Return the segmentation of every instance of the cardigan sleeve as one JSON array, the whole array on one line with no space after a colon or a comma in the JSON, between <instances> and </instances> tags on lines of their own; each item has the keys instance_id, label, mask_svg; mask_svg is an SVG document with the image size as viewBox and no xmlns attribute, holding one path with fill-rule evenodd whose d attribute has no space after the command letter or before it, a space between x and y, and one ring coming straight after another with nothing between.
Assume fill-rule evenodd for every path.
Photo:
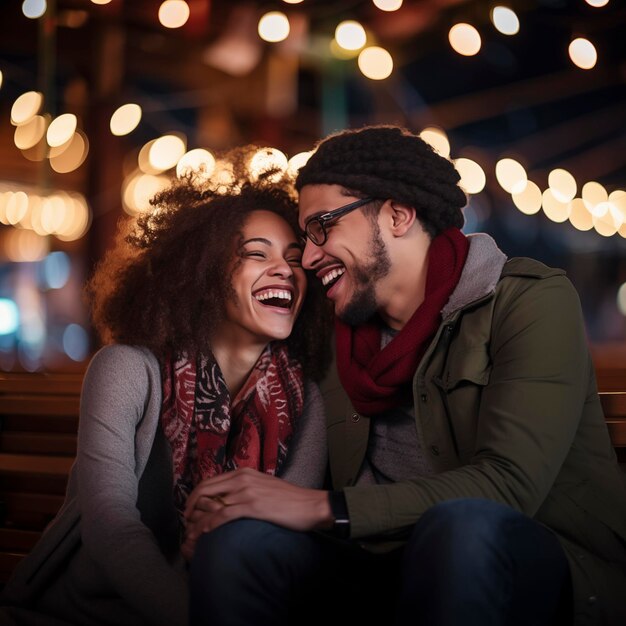
<instances>
[{"instance_id":1,"label":"cardigan sleeve","mask_svg":"<svg viewBox=\"0 0 626 626\"><path fill-rule=\"evenodd\" d=\"M287 462L279 477L302 487L313 488L321 488L324 482L328 456L324 406L320 391L317 385L311 381L307 381L305 387L305 404L302 414L296 422L293 436L289 446Z\"/></svg>"},{"instance_id":2,"label":"cardigan sleeve","mask_svg":"<svg viewBox=\"0 0 626 626\"><path fill-rule=\"evenodd\" d=\"M149 624L166 626L187 622L187 586L184 577L171 566L159 548L156 538L149 528L143 524L137 507L139 474L143 468L139 468L137 451L146 445L136 433L149 408L155 412L155 397L160 398L160 378L156 379L146 356L140 349L118 345L105 348L96 354L87 371L82 391L78 443L77 463L78 495L81 514L81 534L84 547L120 596Z\"/></svg>"}]
</instances>

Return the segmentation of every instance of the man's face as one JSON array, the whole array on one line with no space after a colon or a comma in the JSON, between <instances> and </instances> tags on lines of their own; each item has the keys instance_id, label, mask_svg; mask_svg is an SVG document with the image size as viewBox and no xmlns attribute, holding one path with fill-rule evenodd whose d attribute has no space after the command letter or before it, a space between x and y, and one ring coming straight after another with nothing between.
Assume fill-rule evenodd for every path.
<instances>
[{"instance_id":1,"label":"man's face","mask_svg":"<svg viewBox=\"0 0 626 626\"><path fill-rule=\"evenodd\" d=\"M307 239L303 257L303 266L314 271L325 287L327 297L333 301L335 314L344 322L353 325L361 324L372 316L382 304L378 301L377 287L389 272L391 262L376 219L365 215L360 208L343 216L336 221L326 226L328 240L321 246L317 246ZM347 195L340 185L307 185L300 191L299 206L300 227L304 230L307 220L317 215L340 207L359 198Z\"/></svg>"}]
</instances>

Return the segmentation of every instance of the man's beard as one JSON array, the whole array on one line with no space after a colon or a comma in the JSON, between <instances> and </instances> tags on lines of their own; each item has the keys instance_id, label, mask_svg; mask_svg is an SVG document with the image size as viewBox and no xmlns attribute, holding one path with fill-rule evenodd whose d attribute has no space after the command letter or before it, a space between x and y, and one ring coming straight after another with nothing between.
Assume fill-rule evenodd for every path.
<instances>
[{"instance_id":1,"label":"man's beard","mask_svg":"<svg viewBox=\"0 0 626 626\"><path fill-rule=\"evenodd\" d=\"M342 311L336 314L340 320L349 325L358 326L372 317L377 311L378 307L375 291L376 282L388 274L391 266L391 262L385 244L380 235L380 230L377 222L372 219L371 254L370 258L364 265L356 265L351 268L351 275L354 285L354 292L350 300Z\"/></svg>"}]
</instances>

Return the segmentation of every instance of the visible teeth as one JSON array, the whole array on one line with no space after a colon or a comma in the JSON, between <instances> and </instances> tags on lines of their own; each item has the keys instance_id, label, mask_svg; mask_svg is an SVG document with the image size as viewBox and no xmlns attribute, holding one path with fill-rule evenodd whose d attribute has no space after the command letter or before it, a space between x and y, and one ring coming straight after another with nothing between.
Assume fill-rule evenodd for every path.
<instances>
[{"instance_id":1,"label":"visible teeth","mask_svg":"<svg viewBox=\"0 0 626 626\"><path fill-rule=\"evenodd\" d=\"M291 301L292 297L291 292L284 290L269 290L262 292L258 293L254 296L258 301L262 301L274 298L282 299Z\"/></svg>"},{"instance_id":2,"label":"visible teeth","mask_svg":"<svg viewBox=\"0 0 626 626\"><path fill-rule=\"evenodd\" d=\"M331 281L345 273L345 268L337 268L339 269L334 269L329 272L322 277L322 283L324 286L331 282Z\"/></svg>"}]
</instances>

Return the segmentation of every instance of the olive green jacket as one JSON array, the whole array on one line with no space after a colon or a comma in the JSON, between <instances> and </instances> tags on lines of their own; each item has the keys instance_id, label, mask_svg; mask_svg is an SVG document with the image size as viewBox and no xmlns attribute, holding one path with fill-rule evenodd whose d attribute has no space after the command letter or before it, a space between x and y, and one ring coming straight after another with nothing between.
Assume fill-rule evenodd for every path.
<instances>
[{"instance_id":1,"label":"olive green jacket","mask_svg":"<svg viewBox=\"0 0 626 626\"><path fill-rule=\"evenodd\" d=\"M556 533L568 557L573 581L575 624L626 624L626 483L610 441L597 392L593 365L588 350L579 298L564 272L523 257L506 260L491 238L483 234L470 236L470 250L460 281L442 312L442 323L412 379L418 441L423 452L430 455L435 475L384 485L354 486L367 449L370 419L353 409L336 379L325 387L331 473L334 489L344 488L351 522L351 536L374 550L392 548L429 507L442 501L462 497L488 498L508 505L536 519Z\"/></svg>"}]
</instances>

